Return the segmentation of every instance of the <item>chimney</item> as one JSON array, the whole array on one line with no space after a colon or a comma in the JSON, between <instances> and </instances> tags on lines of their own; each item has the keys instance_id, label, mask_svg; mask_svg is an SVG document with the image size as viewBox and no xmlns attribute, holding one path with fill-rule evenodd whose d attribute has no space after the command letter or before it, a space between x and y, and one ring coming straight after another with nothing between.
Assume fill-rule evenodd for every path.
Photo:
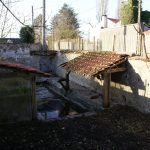
<instances>
[{"instance_id":1,"label":"chimney","mask_svg":"<svg viewBox=\"0 0 150 150\"><path fill-rule=\"evenodd\" d=\"M107 15L103 15L102 18L102 23L101 26L102 24L101 28L107 28Z\"/></svg>"}]
</instances>

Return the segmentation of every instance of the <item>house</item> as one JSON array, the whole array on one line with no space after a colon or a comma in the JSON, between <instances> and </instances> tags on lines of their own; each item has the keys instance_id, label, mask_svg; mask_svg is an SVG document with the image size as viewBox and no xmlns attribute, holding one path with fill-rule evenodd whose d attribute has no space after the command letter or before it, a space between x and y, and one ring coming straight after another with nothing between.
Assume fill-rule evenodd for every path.
<instances>
[{"instance_id":1,"label":"house","mask_svg":"<svg viewBox=\"0 0 150 150\"><path fill-rule=\"evenodd\" d=\"M108 15L104 15L103 14L102 19L100 23L100 27L101 29L106 28L111 28L116 27L121 25L121 21L120 20L115 18L110 18L106 16Z\"/></svg>"},{"instance_id":2,"label":"house","mask_svg":"<svg viewBox=\"0 0 150 150\"><path fill-rule=\"evenodd\" d=\"M0 60L0 123L12 122L19 121L24 121L29 120L36 119L36 112L37 110L35 92L35 80L36 76L40 75L41 76L49 76L49 74L41 72L41 71L34 68L17 63L11 62L4 60Z\"/></svg>"},{"instance_id":3,"label":"house","mask_svg":"<svg viewBox=\"0 0 150 150\"><path fill-rule=\"evenodd\" d=\"M91 26L89 30L89 38L92 42L93 38L98 39L100 38L100 30L106 28L113 28L121 26L121 21L119 19L111 18L107 17L107 15L103 15L101 21L102 22L100 22L95 26Z\"/></svg>"}]
</instances>

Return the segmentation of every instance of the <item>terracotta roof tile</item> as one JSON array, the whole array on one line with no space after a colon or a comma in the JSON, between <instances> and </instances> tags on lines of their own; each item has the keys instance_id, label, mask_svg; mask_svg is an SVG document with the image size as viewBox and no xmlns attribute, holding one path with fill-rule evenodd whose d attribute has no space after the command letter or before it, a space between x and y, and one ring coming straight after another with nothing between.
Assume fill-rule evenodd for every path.
<instances>
[{"instance_id":1,"label":"terracotta roof tile","mask_svg":"<svg viewBox=\"0 0 150 150\"><path fill-rule=\"evenodd\" d=\"M5 60L0 60L0 67L12 69L12 70L16 70L27 73L39 74L45 76L50 76L50 74L46 73L43 72L35 68L28 66L26 66L22 64L14 62L10 62Z\"/></svg>"},{"instance_id":2,"label":"terracotta roof tile","mask_svg":"<svg viewBox=\"0 0 150 150\"><path fill-rule=\"evenodd\" d=\"M115 66L127 60L127 55L124 55L112 53L107 53L105 52L101 53L89 52L87 53L82 55L68 62L61 65L62 66L68 71L71 71L81 75L88 75L93 76L104 71L105 71L110 68L117 67Z\"/></svg>"}]
</instances>

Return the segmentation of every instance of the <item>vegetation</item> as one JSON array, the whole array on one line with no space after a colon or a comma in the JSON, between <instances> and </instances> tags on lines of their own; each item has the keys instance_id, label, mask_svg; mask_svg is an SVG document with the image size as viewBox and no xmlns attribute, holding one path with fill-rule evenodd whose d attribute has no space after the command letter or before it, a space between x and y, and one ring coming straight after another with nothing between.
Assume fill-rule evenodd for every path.
<instances>
[{"instance_id":1,"label":"vegetation","mask_svg":"<svg viewBox=\"0 0 150 150\"><path fill-rule=\"evenodd\" d=\"M135 23L137 23L138 13L138 0L130 0L127 2L125 2L121 4L120 16L121 22L123 25Z\"/></svg>"},{"instance_id":2,"label":"vegetation","mask_svg":"<svg viewBox=\"0 0 150 150\"><path fill-rule=\"evenodd\" d=\"M138 0L130 0L127 2L125 2L121 4L120 15L119 14L122 24L126 25L127 24L137 23L138 15ZM150 25L150 12L146 10L147 11L142 11L141 14L141 22L145 22L146 24Z\"/></svg>"},{"instance_id":3,"label":"vegetation","mask_svg":"<svg viewBox=\"0 0 150 150\"><path fill-rule=\"evenodd\" d=\"M55 39L66 39L70 38L70 39L78 37L80 32L79 31L79 25L77 17L77 14L73 11L75 10L66 4L64 4L62 8L59 10L58 14L55 15L52 20L51 26L52 32L55 37Z\"/></svg>"},{"instance_id":4,"label":"vegetation","mask_svg":"<svg viewBox=\"0 0 150 150\"><path fill-rule=\"evenodd\" d=\"M142 11L141 18L142 22L144 22L148 25L150 26L150 12L146 10L147 11Z\"/></svg>"},{"instance_id":5,"label":"vegetation","mask_svg":"<svg viewBox=\"0 0 150 150\"><path fill-rule=\"evenodd\" d=\"M27 27L22 27L20 31L20 38L22 42L27 43L34 43L34 31L32 27L26 26Z\"/></svg>"}]
</instances>

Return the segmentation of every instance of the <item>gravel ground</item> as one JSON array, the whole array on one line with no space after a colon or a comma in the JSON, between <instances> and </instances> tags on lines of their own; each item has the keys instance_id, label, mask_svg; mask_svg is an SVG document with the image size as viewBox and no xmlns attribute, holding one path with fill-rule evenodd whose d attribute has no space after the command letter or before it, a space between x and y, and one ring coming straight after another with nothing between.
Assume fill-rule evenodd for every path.
<instances>
[{"instance_id":1,"label":"gravel ground","mask_svg":"<svg viewBox=\"0 0 150 150\"><path fill-rule=\"evenodd\" d=\"M29 122L24 122L5 125L0 125L0 150L12 150L23 149L28 150L32 149L39 150L114 150L150 150L150 115L143 114L136 110L130 107L124 106L116 106L108 110L104 110L97 115L82 117L75 118L71 119L58 120L47 122L41 122L37 121Z\"/></svg>"}]
</instances>

